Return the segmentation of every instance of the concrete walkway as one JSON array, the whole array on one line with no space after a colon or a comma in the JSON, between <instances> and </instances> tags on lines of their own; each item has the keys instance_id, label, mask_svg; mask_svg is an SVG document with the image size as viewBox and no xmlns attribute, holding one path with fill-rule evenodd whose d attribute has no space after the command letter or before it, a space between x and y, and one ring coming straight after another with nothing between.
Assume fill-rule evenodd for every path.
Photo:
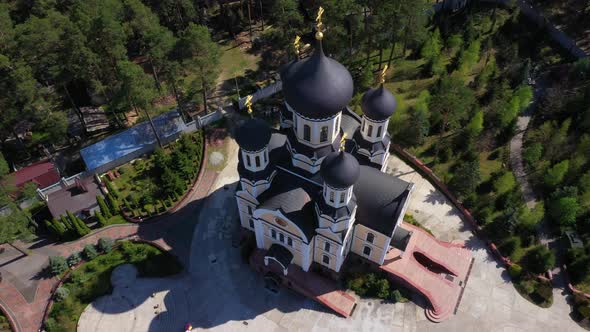
<instances>
[{"instance_id":1,"label":"concrete walkway","mask_svg":"<svg viewBox=\"0 0 590 332\"><path fill-rule=\"evenodd\" d=\"M416 298L414 303L384 303L378 300L360 299L353 315L347 319L340 317L313 301L283 289L277 295L264 289L264 281L241 257L240 250L232 246L233 235L239 226L234 195L238 179L236 168L237 157L229 157L227 166L218 177L200 215L185 216L199 220L193 234L189 274L167 279L140 279L127 289L116 289L114 295L101 298L88 307L80 321L87 322L80 326L79 331L136 331L181 331L184 323L191 322L197 331L205 330L226 331L449 331L580 331L579 327L569 317L570 309L559 306L542 309L530 303L517 294L504 269L495 261L482 242L471 233L452 204L424 178L401 160L392 155L387 170L417 185L408 209L416 219L431 229L438 238L447 241L464 241L476 259L457 314L445 322L434 324L425 318L422 299ZM124 307L123 298L132 308L117 311L109 309ZM137 322L135 326L130 326L130 320Z\"/></svg>"},{"instance_id":2,"label":"concrete walkway","mask_svg":"<svg viewBox=\"0 0 590 332\"><path fill-rule=\"evenodd\" d=\"M0 271L5 275L11 275L19 271L25 271L27 275L20 275L16 278L5 278L0 285L0 303L16 324L17 332L37 332L40 327L53 287L58 283L58 279L50 276L42 270L48 261L48 257L58 255L66 257L75 252L81 251L85 245L91 244L95 245L101 237L109 237L116 240L123 239L139 239L153 242L174 254L184 263L188 262L189 252L178 233L185 233L184 228L191 225L182 225L178 215L195 215L202 205L196 204L207 196L211 187L215 181L217 173L206 168L196 185L196 189L192 192L189 200L178 210L173 214L163 216L146 224L126 224L109 226L98 230L76 241L61 244L53 243L34 243L28 247L32 254L1 267ZM29 288L24 288L18 284L19 280L28 284ZM32 288L32 293L23 291ZM23 243L21 247L27 248ZM192 228L188 231L192 233Z\"/></svg>"}]
</instances>

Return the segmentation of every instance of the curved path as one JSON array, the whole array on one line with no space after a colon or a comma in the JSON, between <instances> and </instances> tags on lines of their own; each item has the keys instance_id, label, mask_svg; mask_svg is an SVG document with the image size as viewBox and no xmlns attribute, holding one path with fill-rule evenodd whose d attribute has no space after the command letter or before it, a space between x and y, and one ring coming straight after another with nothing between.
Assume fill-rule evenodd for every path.
<instances>
[{"instance_id":1,"label":"curved path","mask_svg":"<svg viewBox=\"0 0 590 332\"><path fill-rule=\"evenodd\" d=\"M53 289L59 281L56 277L52 277L37 271L47 264L48 257L58 255L66 257L75 252L81 251L86 244L96 244L101 237L109 237L115 240L124 239L138 239L152 242L173 253L182 261L186 263L188 259L187 245L178 234L184 232L187 227L192 234L193 224L182 224L178 216L189 215L196 215L200 209L200 201L207 196L212 185L215 181L217 173L205 167L205 170L194 186L187 201L172 214L164 215L154 220L144 224L125 224L109 226L98 230L78 240L66 243L41 245L34 244L28 248L31 254L11 264L19 265L16 269L31 268L37 272L30 278L36 281L32 290L24 295L18 282L25 276L16 276L6 279L0 283L0 304L5 310L16 325L17 332L37 332L40 328L43 317Z\"/></svg>"},{"instance_id":2,"label":"curved path","mask_svg":"<svg viewBox=\"0 0 590 332\"><path fill-rule=\"evenodd\" d=\"M191 322L196 330L243 331L295 330L308 331L370 331L374 330L419 331L443 330L448 331L578 331L579 327L569 318L569 309L558 307L542 309L528 302L517 294L503 269L485 248L484 244L467 229L452 204L424 178L401 160L392 155L387 171L417 184L408 210L419 221L431 229L438 238L447 241L464 240L475 256L475 262L457 314L446 321L438 324L431 323L424 315L423 302L415 298L416 303L383 303L377 300L361 300L351 318L344 319L323 308L319 304L284 289L277 294L265 290L263 279L243 262L238 248L232 247L232 236L238 226L234 193L238 179L235 157L230 157L228 165L220 174L200 215L189 217L199 219L193 235L189 273L172 279L140 279L127 289L115 289L116 295L103 297L87 308L80 321L79 332L102 331L109 327L115 327L111 331L180 331L185 323ZM103 303L113 301L113 307L124 305L116 301L116 296L126 298L133 308L112 312ZM126 329L121 327L132 316L138 324Z\"/></svg>"}]
</instances>

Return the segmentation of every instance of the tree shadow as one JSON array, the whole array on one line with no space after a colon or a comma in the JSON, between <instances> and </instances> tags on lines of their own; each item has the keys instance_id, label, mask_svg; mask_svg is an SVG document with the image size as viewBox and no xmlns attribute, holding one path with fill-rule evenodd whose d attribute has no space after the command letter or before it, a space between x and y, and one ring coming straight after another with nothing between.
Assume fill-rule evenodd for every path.
<instances>
[{"instance_id":1,"label":"tree shadow","mask_svg":"<svg viewBox=\"0 0 590 332\"><path fill-rule=\"evenodd\" d=\"M430 190L430 192L426 195L426 199L425 202L436 205L440 205L445 204L447 203L446 199L443 194L438 191L434 190Z\"/></svg>"}]
</instances>

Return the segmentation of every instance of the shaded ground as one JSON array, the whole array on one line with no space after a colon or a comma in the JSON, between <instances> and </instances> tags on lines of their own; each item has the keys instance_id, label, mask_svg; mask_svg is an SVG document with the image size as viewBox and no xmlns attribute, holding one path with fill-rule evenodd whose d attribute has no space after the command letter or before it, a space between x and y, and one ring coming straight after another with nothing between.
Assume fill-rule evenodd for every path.
<instances>
[{"instance_id":1,"label":"shaded ground","mask_svg":"<svg viewBox=\"0 0 590 332\"><path fill-rule=\"evenodd\" d=\"M193 215L187 218L199 219L193 235L189 272L177 279L139 279L128 288L117 289L112 296L103 297L87 308L81 320L80 331L103 331L112 326L114 331L172 331L181 329L185 323L191 322L197 331L212 329L222 331L252 330L257 331L279 330L368 331L372 330L421 331L439 330L450 331L507 331L512 330L535 331L576 331L580 329L569 317L569 308L555 306L549 309L540 309L519 296L507 278L506 273L487 251L480 240L464 227L456 209L428 182L402 161L392 155L388 171L417 184L409 208L411 213L434 232L436 236L446 241L463 240L472 251L476 260L457 315L437 325L426 320L423 308L413 303L399 304L385 303L375 300L360 300L356 310L351 318L345 319L327 311L317 304L285 289L276 294L265 290L263 279L249 268L241 259L239 249L232 247L232 238L238 222L233 194L237 185L236 154L228 158L228 165L220 175L199 216ZM125 308L114 312L110 308ZM130 327L131 320L139 323Z\"/></svg>"}]
</instances>

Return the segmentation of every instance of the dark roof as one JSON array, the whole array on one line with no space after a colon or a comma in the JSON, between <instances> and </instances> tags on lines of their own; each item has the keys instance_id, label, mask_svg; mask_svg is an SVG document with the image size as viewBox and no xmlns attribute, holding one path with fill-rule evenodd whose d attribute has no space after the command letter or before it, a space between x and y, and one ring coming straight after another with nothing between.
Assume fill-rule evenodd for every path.
<instances>
[{"instance_id":1,"label":"dark roof","mask_svg":"<svg viewBox=\"0 0 590 332\"><path fill-rule=\"evenodd\" d=\"M360 166L360 176L352 190L356 196L358 206L356 216L357 222L370 228L387 236L391 236L398 218L405 202L408 198L410 187L409 183L391 175L382 172L369 166Z\"/></svg>"},{"instance_id":2,"label":"dark roof","mask_svg":"<svg viewBox=\"0 0 590 332\"><path fill-rule=\"evenodd\" d=\"M314 212L313 201L317 200L321 189L319 186L301 178L279 169L273 180L272 186L260 195L257 199L261 203L258 208L272 210L280 210L287 218L298 226L309 240L314 236L315 230L318 226L317 219Z\"/></svg>"},{"instance_id":3,"label":"dark roof","mask_svg":"<svg viewBox=\"0 0 590 332\"><path fill-rule=\"evenodd\" d=\"M291 263L293 259L293 255L289 250L284 247L276 243L271 245L268 251L266 252L265 257L271 257L277 260L282 265L284 269L288 268Z\"/></svg>"},{"instance_id":4,"label":"dark roof","mask_svg":"<svg viewBox=\"0 0 590 332\"><path fill-rule=\"evenodd\" d=\"M283 93L288 104L300 114L310 119L323 119L331 117L344 109L353 96L353 80L347 69L340 63L326 56L319 41L313 54L313 55L306 59L291 62L285 66L281 73L281 77L283 84Z\"/></svg>"},{"instance_id":5,"label":"dark roof","mask_svg":"<svg viewBox=\"0 0 590 332\"><path fill-rule=\"evenodd\" d=\"M235 135L236 142L243 150L253 152L261 150L268 145L269 141L270 141L272 132L270 126L264 121L260 119L248 119L247 121L237 128Z\"/></svg>"},{"instance_id":6,"label":"dark roof","mask_svg":"<svg viewBox=\"0 0 590 332\"><path fill-rule=\"evenodd\" d=\"M361 106L363 113L370 119L377 121L383 121L390 117L394 112L397 106L396 98L382 85L379 87L370 89L362 96Z\"/></svg>"},{"instance_id":7,"label":"dark roof","mask_svg":"<svg viewBox=\"0 0 590 332\"><path fill-rule=\"evenodd\" d=\"M347 139L352 139L354 134L360 126L361 121L360 118L354 117L351 113L347 114L347 112L343 112L341 119L341 124L340 124L342 132L346 133ZM357 114L352 113L355 115Z\"/></svg>"},{"instance_id":8,"label":"dark roof","mask_svg":"<svg viewBox=\"0 0 590 332\"><path fill-rule=\"evenodd\" d=\"M355 195L354 197L354 193L348 205L340 207L341 208L336 208L326 203L324 197L320 197L316 204L317 204L321 214L326 215L330 217L335 220L344 217L349 217L354 209L357 205Z\"/></svg>"},{"instance_id":9,"label":"dark roof","mask_svg":"<svg viewBox=\"0 0 590 332\"><path fill-rule=\"evenodd\" d=\"M79 180L82 187L75 184L71 186L61 189L48 195L47 205L53 217L57 218L62 215L66 215L66 210L76 214L83 210L89 210L98 206L96 198L97 195L102 196L99 186L92 176Z\"/></svg>"},{"instance_id":10,"label":"dark roof","mask_svg":"<svg viewBox=\"0 0 590 332\"><path fill-rule=\"evenodd\" d=\"M343 151L332 153L325 157L325 158L322 162L320 170L324 181L333 188L347 188L353 185L359 177L360 170L358 161L354 156L348 153Z\"/></svg>"},{"instance_id":11,"label":"dark roof","mask_svg":"<svg viewBox=\"0 0 590 332\"><path fill-rule=\"evenodd\" d=\"M269 165L263 170L255 172L250 171L245 167L241 153L238 154L238 172L241 178L245 178L253 182L254 182L268 178L275 168L275 164L279 163L285 160L290 160L290 155L285 146L286 137L281 134L273 133L270 141L268 145L269 153Z\"/></svg>"},{"instance_id":12,"label":"dark roof","mask_svg":"<svg viewBox=\"0 0 590 332\"><path fill-rule=\"evenodd\" d=\"M370 142L364 139L360 130L360 128L358 128L353 137L359 148L365 149L373 153L379 151L385 151L390 141L390 137L388 133L386 133L383 140L375 142Z\"/></svg>"},{"instance_id":13,"label":"dark roof","mask_svg":"<svg viewBox=\"0 0 590 332\"><path fill-rule=\"evenodd\" d=\"M54 163L46 159L37 162L18 170L8 176L14 176L14 186L21 187L29 182L33 182L35 184L41 189L45 188L59 181L60 179L60 175Z\"/></svg>"},{"instance_id":14,"label":"dark roof","mask_svg":"<svg viewBox=\"0 0 590 332\"><path fill-rule=\"evenodd\" d=\"M405 229L401 227L397 227L394 232L391 240L390 243L392 246L402 251L405 251L412 234L412 232Z\"/></svg>"}]
</instances>

